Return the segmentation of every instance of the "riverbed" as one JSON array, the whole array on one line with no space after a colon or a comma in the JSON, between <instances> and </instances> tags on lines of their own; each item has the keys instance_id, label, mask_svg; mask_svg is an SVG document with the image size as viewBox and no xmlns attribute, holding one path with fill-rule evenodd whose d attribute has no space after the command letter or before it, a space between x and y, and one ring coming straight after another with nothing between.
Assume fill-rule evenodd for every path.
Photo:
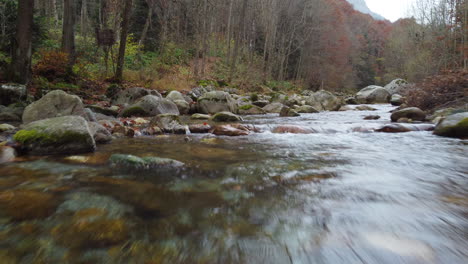
<instances>
[{"instance_id":1,"label":"riverbed","mask_svg":"<svg viewBox=\"0 0 468 264\"><path fill-rule=\"evenodd\" d=\"M468 263L468 140L438 137L427 131L400 133L379 133L371 131L389 123L391 106L374 104L376 111L325 112L286 118L270 115L246 117L243 123L256 126L261 132L239 137L217 137L209 134L191 135L170 135L114 140L111 144L98 146L97 153L82 155L46 157L22 157L16 162L0 166L0 259L8 263L296 263ZM185 168L153 169L123 169L110 166L107 158L116 153L142 157L153 156L174 159L185 163ZM285 124L314 129L314 134L275 134L271 132L276 126ZM366 115L380 115L380 120L362 120Z\"/></svg>"}]
</instances>

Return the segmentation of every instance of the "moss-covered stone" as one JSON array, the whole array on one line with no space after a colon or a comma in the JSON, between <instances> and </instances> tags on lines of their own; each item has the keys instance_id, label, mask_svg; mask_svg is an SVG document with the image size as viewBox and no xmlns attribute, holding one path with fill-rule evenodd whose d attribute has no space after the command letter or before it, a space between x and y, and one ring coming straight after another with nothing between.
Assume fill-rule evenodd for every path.
<instances>
[{"instance_id":1,"label":"moss-covered stone","mask_svg":"<svg viewBox=\"0 0 468 264\"><path fill-rule=\"evenodd\" d=\"M448 116L437 125L434 134L441 136L461 138L468 138L468 112L463 112L465 113L460 113Z\"/></svg>"},{"instance_id":2,"label":"moss-covered stone","mask_svg":"<svg viewBox=\"0 0 468 264\"><path fill-rule=\"evenodd\" d=\"M184 166L184 163L174 160L165 158L153 157L145 157L141 158L136 156L131 155L119 154L114 154L109 159L110 163L114 166L127 168L132 169L156 169L180 168Z\"/></svg>"},{"instance_id":3,"label":"moss-covered stone","mask_svg":"<svg viewBox=\"0 0 468 264\"><path fill-rule=\"evenodd\" d=\"M249 104L245 105L241 106L240 105L239 110L245 110L246 111L251 109L252 107L253 109L253 105Z\"/></svg>"},{"instance_id":4,"label":"moss-covered stone","mask_svg":"<svg viewBox=\"0 0 468 264\"><path fill-rule=\"evenodd\" d=\"M147 113L142 107L138 106L134 106L132 107L126 108L121 114L122 117L126 117L141 116L145 116L149 115Z\"/></svg>"},{"instance_id":5,"label":"moss-covered stone","mask_svg":"<svg viewBox=\"0 0 468 264\"><path fill-rule=\"evenodd\" d=\"M212 121L217 122L233 122L242 121L242 118L230 112L218 112L220 113L216 113L212 118Z\"/></svg>"}]
</instances>

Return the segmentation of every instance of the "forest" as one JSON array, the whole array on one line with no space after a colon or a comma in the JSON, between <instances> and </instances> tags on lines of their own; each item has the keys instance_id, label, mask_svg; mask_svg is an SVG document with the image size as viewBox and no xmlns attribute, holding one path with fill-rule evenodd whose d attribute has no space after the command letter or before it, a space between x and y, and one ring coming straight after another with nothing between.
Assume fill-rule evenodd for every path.
<instances>
[{"instance_id":1,"label":"forest","mask_svg":"<svg viewBox=\"0 0 468 264\"><path fill-rule=\"evenodd\" d=\"M371 84L384 85L397 77L413 82L420 82L426 78L447 70L466 69L468 57L467 16L466 0L419 0L413 8L413 17L394 22L375 20L369 15L358 12L345 0L142 0L2 0L0 4L0 50L1 82L11 81L28 84L31 89L68 89L101 90L113 83L122 83L160 90L187 90L199 84L221 84L253 92L263 87L284 91L325 89L333 92L352 93Z\"/></svg>"}]
</instances>

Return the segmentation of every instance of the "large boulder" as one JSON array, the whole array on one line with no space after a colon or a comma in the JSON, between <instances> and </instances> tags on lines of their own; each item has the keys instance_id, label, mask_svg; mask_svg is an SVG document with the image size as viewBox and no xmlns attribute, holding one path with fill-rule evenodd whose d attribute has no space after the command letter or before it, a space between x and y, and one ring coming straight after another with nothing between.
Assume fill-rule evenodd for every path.
<instances>
[{"instance_id":1,"label":"large boulder","mask_svg":"<svg viewBox=\"0 0 468 264\"><path fill-rule=\"evenodd\" d=\"M315 108L316 110L321 111L338 111L343 104L342 100L336 96L329 92L324 90L321 90L317 92L312 94L308 97L306 99L306 104Z\"/></svg>"},{"instance_id":2,"label":"large boulder","mask_svg":"<svg viewBox=\"0 0 468 264\"><path fill-rule=\"evenodd\" d=\"M72 154L90 152L94 151L96 147L95 142L87 122L83 117L75 116L65 116L63 117L58 117L36 121L28 124L14 135L14 140L22 145L25 150L33 154L38 155L65 154Z\"/></svg>"},{"instance_id":3,"label":"large boulder","mask_svg":"<svg viewBox=\"0 0 468 264\"><path fill-rule=\"evenodd\" d=\"M9 105L15 103L20 102L26 99L26 87L25 85L17 84L4 84L0 86L0 105Z\"/></svg>"},{"instance_id":4,"label":"large boulder","mask_svg":"<svg viewBox=\"0 0 468 264\"><path fill-rule=\"evenodd\" d=\"M148 95L152 95L156 97L162 98L162 97L157 91L153 90L146 89L141 87L133 87L135 88L130 88L123 91L122 91L116 95L114 101L113 99L112 104L117 105L123 105L125 106L130 105L135 103L142 98Z\"/></svg>"},{"instance_id":5,"label":"large boulder","mask_svg":"<svg viewBox=\"0 0 468 264\"><path fill-rule=\"evenodd\" d=\"M441 136L449 137L462 138L468 138L468 112L462 112L464 113L459 113L447 116L447 117L437 124L435 129L434 134Z\"/></svg>"},{"instance_id":6,"label":"large boulder","mask_svg":"<svg viewBox=\"0 0 468 264\"><path fill-rule=\"evenodd\" d=\"M185 98L184 97L180 92L176 91L171 91L166 97L166 99L168 99L174 102L174 101L179 100L184 100L185 102Z\"/></svg>"},{"instance_id":7,"label":"large boulder","mask_svg":"<svg viewBox=\"0 0 468 264\"><path fill-rule=\"evenodd\" d=\"M190 105L187 101L183 100L175 100L174 103L177 107L180 113L181 114L186 115L184 114L189 114L190 110Z\"/></svg>"},{"instance_id":8,"label":"large boulder","mask_svg":"<svg viewBox=\"0 0 468 264\"><path fill-rule=\"evenodd\" d=\"M371 85L359 91L356 95L356 99L357 103L362 104L372 104L385 103L389 103L391 98L391 94L384 88L380 86L372 85Z\"/></svg>"},{"instance_id":9,"label":"large boulder","mask_svg":"<svg viewBox=\"0 0 468 264\"><path fill-rule=\"evenodd\" d=\"M179 115L180 113L176 104L171 101L167 99L164 99L160 97L152 95L148 95L143 97L134 104L130 105L121 112L121 117L142 116L154 116L162 114L172 114Z\"/></svg>"},{"instance_id":10,"label":"large boulder","mask_svg":"<svg viewBox=\"0 0 468 264\"><path fill-rule=\"evenodd\" d=\"M78 96L68 94L61 90L56 90L48 93L39 100L31 104L26 107L23 114L22 119L25 124L39 120L57 117L74 115L79 116L86 117L86 114L84 106L81 100Z\"/></svg>"},{"instance_id":11,"label":"large boulder","mask_svg":"<svg viewBox=\"0 0 468 264\"><path fill-rule=\"evenodd\" d=\"M198 99L198 103L199 111L204 114L214 114L220 112L226 112L238 113L238 107L236 101L232 98L230 94L225 92L219 91L215 91L206 93Z\"/></svg>"},{"instance_id":12,"label":"large boulder","mask_svg":"<svg viewBox=\"0 0 468 264\"><path fill-rule=\"evenodd\" d=\"M189 130L188 126L186 125L181 124L180 120L178 115L172 114L162 114L153 118L150 123L150 127L156 126L160 128L163 132L167 133L180 134L185 134L190 131Z\"/></svg>"},{"instance_id":13,"label":"large boulder","mask_svg":"<svg viewBox=\"0 0 468 264\"><path fill-rule=\"evenodd\" d=\"M396 122L400 119L403 118L410 119L413 121L424 121L426 118L426 113L420 109L416 107L408 107L410 108L405 108L394 112L392 113L391 118L392 122Z\"/></svg>"},{"instance_id":14,"label":"large boulder","mask_svg":"<svg viewBox=\"0 0 468 264\"><path fill-rule=\"evenodd\" d=\"M277 103L272 103L267 105L264 107L263 108L264 111L268 113L280 113L282 109L285 106L281 103L279 103L275 102Z\"/></svg>"},{"instance_id":15,"label":"large boulder","mask_svg":"<svg viewBox=\"0 0 468 264\"><path fill-rule=\"evenodd\" d=\"M406 80L400 79L395 79L384 87L391 95L398 94L403 94L404 90L409 86L409 84Z\"/></svg>"}]
</instances>

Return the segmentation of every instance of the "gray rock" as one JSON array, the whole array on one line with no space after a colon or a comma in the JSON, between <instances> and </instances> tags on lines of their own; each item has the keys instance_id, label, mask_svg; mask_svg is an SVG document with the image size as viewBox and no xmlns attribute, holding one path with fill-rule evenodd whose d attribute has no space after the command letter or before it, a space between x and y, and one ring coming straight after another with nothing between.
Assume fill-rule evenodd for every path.
<instances>
[{"instance_id":1,"label":"gray rock","mask_svg":"<svg viewBox=\"0 0 468 264\"><path fill-rule=\"evenodd\" d=\"M266 111L259 107L254 105L245 105L240 107L239 108L239 114L242 115L261 115L266 114Z\"/></svg>"},{"instance_id":2,"label":"gray rock","mask_svg":"<svg viewBox=\"0 0 468 264\"><path fill-rule=\"evenodd\" d=\"M329 92L327 91L321 90L306 98L306 104L311 106L315 108L316 110L321 111L335 111L339 110L343 103L341 99Z\"/></svg>"},{"instance_id":3,"label":"gray rock","mask_svg":"<svg viewBox=\"0 0 468 264\"><path fill-rule=\"evenodd\" d=\"M236 101L232 98L230 94L220 91L209 92L204 94L203 96L198 99L198 107L200 112L204 114L213 114L225 111L234 113L238 113L238 107Z\"/></svg>"},{"instance_id":4,"label":"gray rock","mask_svg":"<svg viewBox=\"0 0 468 264\"><path fill-rule=\"evenodd\" d=\"M216 113L211 119L212 121L217 122L233 122L242 121L242 119L241 117L230 112L218 112L220 113Z\"/></svg>"},{"instance_id":5,"label":"gray rock","mask_svg":"<svg viewBox=\"0 0 468 264\"><path fill-rule=\"evenodd\" d=\"M147 116L154 116L162 114L172 114L179 115L179 111L177 105L170 100L161 98L153 95L148 95L143 97L134 104L124 109L121 114L122 117L140 116L144 117Z\"/></svg>"},{"instance_id":6,"label":"gray rock","mask_svg":"<svg viewBox=\"0 0 468 264\"><path fill-rule=\"evenodd\" d=\"M296 112L296 111L287 106L284 106L281 111L280 113L280 117L295 117L300 116L300 114Z\"/></svg>"},{"instance_id":7,"label":"gray rock","mask_svg":"<svg viewBox=\"0 0 468 264\"><path fill-rule=\"evenodd\" d=\"M468 138L468 112L462 112L464 113L459 113L448 116L438 123L434 132L435 135L441 136L459 138Z\"/></svg>"},{"instance_id":8,"label":"gray rock","mask_svg":"<svg viewBox=\"0 0 468 264\"><path fill-rule=\"evenodd\" d=\"M5 132L13 131L17 128L9 124L0 124L0 133Z\"/></svg>"},{"instance_id":9,"label":"gray rock","mask_svg":"<svg viewBox=\"0 0 468 264\"><path fill-rule=\"evenodd\" d=\"M58 117L36 121L28 124L14 135L14 140L19 143L28 151L33 154L40 155L63 154L72 154L89 152L93 152L96 147L95 142L90 130L87 122L83 117L75 116L66 116L62 117Z\"/></svg>"},{"instance_id":10,"label":"gray rock","mask_svg":"<svg viewBox=\"0 0 468 264\"><path fill-rule=\"evenodd\" d=\"M391 95L397 94L401 94L403 93L405 89L409 87L409 83L405 80L401 79L395 79L384 87Z\"/></svg>"},{"instance_id":11,"label":"gray rock","mask_svg":"<svg viewBox=\"0 0 468 264\"><path fill-rule=\"evenodd\" d=\"M0 105L8 105L26 100L26 94L27 90L25 85L17 84L4 84L0 86Z\"/></svg>"},{"instance_id":12,"label":"gray rock","mask_svg":"<svg viewBox=\"0 0 468 264\"><path fill-rule=\"evenodd\" d=\"M117 117L119 113L119 107L115 106L109 107L103 107L96 105L88 105L90 106L86 106L90 109L95 113L104 114L102 115Z\"/></svg>"},{"instance_id":13,"label":"gray rock","mask_svg":"<svg viewBox=\"0 0 468 264\"><path fill-rule=\"evenodd\" d=\"M366 105L362 105L355 107L354 110L359 111L374 111L378 110L374 108Z\"/></svg>"},{"instance_id":14,"label":"gray rock","mask_svg":"<svg viewBox=\"0 0 468 264\"><path fill-rule=\"evenodd\" d=\"M410 119L413 121L423 121L427 118L425 112L418 108L414 107L409 107L411 108L406 108L396 111L392 113L391 118L392 122L395 122L402 118L405 118Z\"/></svg>"},{"instance_id":15,"label":"gray rock","mask_svg":"<svg viewBox=\"0 0 468 264\"><path fill-rule=\"evenodd\" d=\"M189 113L190 111L190 105L187 101L183 100L175 100L174 103L177 107L180 113L180 114L184 114L184 115Z\"/></svg>"},{"instance_id":16,"label":"gray rock","mask_svg":"<svg viewBox=\"0 0 468 264\"><path fill-rule=\"evenodd\" d=\"M166 97L166 99L170 100L174 102L178 100L186 101L185 100L184 96L179 92L177 91L171 91Z\"/></svg>"},{"instance_id":17,"label":"gray rock","mask_svg":"<svg viewBox=\"0 0 468 264\"><path fill-rule=\"evenodd\" d=\"M397 123L395 124L390 124L386 125L381 128L375 130L376 132L393 133L401 133L417 131L433 131L434 129L434 125L430 124L421 124L417 125L411 124L403 124Z\"/></svg>"},{"instance_id":18,"label":"gray rock","mask_svg":"<svg viewBox=\"0 0 468 264\"><path fill-rule=\"evenodd\" d=\"M280 113L282 108L285 106L281 103L272 103L268 105L267 104L264 108L263 106L263 110L267 112L268 113Z\"/></svg>"},{"instance_id":19,"label":"gray rock","mask_svg":"<svg viewBox=\"0 0 468 264\"><path fill-rule=\"evenodd\" d=\"M68 94L63 91L59 90L54 91L50 92L44 96L39 100L27 106L24 111L22 119L25 124L39 120L57 117L74 115L81 116L86 118L86 114L85 109L81 100L78 96Z\"/></svg>"},{"instance_id":20,"label":"gray rock","mask_svg":"<svg viewBox=\"0 0 468 264\"><path fill-rule=\"evenodd\" d=\"M345 103L351 105L359 104L357 102L357 101L355 97L349 97L345 99Z\"/></svg>"},{"instance_id":21,"label":"gray rock","mask_svg":"<svg viewBox=\"0 0 468 264\"><path fill-rule=\"evenodd\" d=\"M0 164L11 162L15 159L17 153L16 153L15 149L12 148L7 146L0 146Z\"/></svg>"},{"instance_id":22,"label":"gray rock","mask_svg":"<svg viewBox=\"0 0 468 264\"><path fill-rule=\"evenodd\" d=\"M372 104L385 103L389 103L391 98L391 94L384 88L379 86L373 85L371 85L359 91L356 95L356 99L357 103L362 104Z\"/></svg>"},{"instance_id":23,"label":"gray rock","mask_svg":"<svg viewBox=\"0 0 468 264\"><path fill-rule=\"evenodd\" d=\"M130 88L125 90L121 92L117 95L115 100L111 101L113 105L123 105L125 106L130 105L135 103L142 98L148 95L150 95L161 98L163 97L156 91L155 90L151 90L139 87L133 87L135 88Z\"/></svg>"},{"instance_id":24,"label":"gray rock","mask_svg":"<svg viewBox=\"0 0 468 264\"><path fill-rule=\"evenodd\" d=\"M404 98L400 95L398 94L393 94L391 98L391 101L390 101L393 106L399 106L403 104L403 102Z\"/></svg>"},{"instance_id":25,"label":"gray rock","mask_svg":"<svg viewBox=\"0 0 468 264\"><path fill-rule=\"evenodd\" d=\"M193 114L191 117L191 119L198 120L207 120L211 118L211 116L210 115L200 114Z\"/></svg>"},{"instance_id":26,"label":"gray rock","mask_svg":"<svg viewBox=\"0 0 468 264\"><path fill-rule=\"evenodd\" d=\"M110 165L121 168L134 169L179 169L185 167L184 163L174 160L165 158L153 157L146 157L142 158L135 156L131 155L117 154L113 154L108 161L112 164Z\"/></svg>"},{"instance_id":27,"label":"gray rock","mask_svg":"<svg viewBox=\"0 0 468 264\"><path fill-rule=\"evenodd\" d=\"M181 123L178 115L170 114L162 114L153 118L150 123L149 127L158 126L163 132L167 133L182 134L188 134L186 133L190 131L189 130L187 125L182 125Z\"/></svg>"},{"instance_id":28,"label":"gray rock","mask_svg":"<svg viewBox=\"0 0 468 264\"><path fill-rule=\"evenodd\" d=\"M338 111L348 111L355 110L353 108L348 105L343 105L343 107L342 105Z\"/></svg>"},{"instance_id":29,"label":"gray rock","mask_svg":"<svg viewBox=\"0 0 468 264\"><path fill-rule=\"evenodd\" d=\"M252 103L252 104L259 107L263 108L264 107L270 103L268 100L259 100Z\"/></svg>"},{"instance_id":30,"label":"gray rock","mask_svg":"<svg viewBox=\"0 0 468 264\"><path fill-rule=\"evenodd\" d=\"M88 127L89 125L90 132L93 136L94 139L96 143L102 144L110 142L112 140L112 136L110 132L103 126L100 124L96 122L88 122Z\"/></svg>"}]
</instances>

